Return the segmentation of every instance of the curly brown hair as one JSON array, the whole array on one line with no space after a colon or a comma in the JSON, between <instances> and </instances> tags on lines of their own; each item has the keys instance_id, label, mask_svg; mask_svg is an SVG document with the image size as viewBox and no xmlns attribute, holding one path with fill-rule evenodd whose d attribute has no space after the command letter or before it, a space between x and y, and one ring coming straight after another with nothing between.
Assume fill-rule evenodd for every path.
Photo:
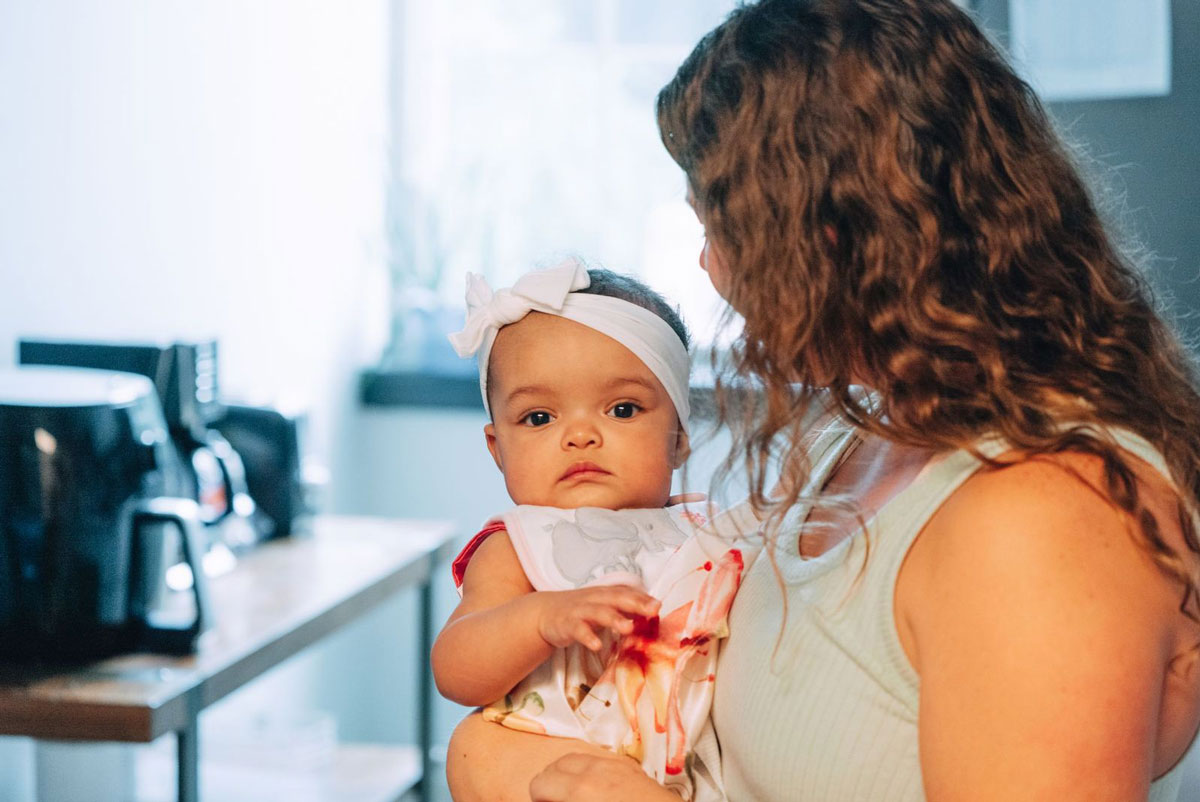
<instances>
[{"instance_id":1,"label":"curly brown hair","mask_svg":"<svg viewBox=\"0 0 1200 802\"><path fill-rule=\"evenodd\" d=\"M1113 240L1067 148L1062 144L1039 101L965 12L948 0L765 0L740 7L700 42L657 98L662 141L686 174L697 209L727 269L727 298L745 321L718 387L720 422L733 424L734 446L721 476L741 465L750 473L752 503L776 516L797 503L799 483L781 503L763 491L772 459L805 475L801 423L816 404L839 412L861 429L906 444L973 451L982 435L996 433L1027 456L1084 451L1103 460L1106 498L1131 522L1131 532L1184 591L1180 609L1190 610L1198 589L1194 517L1200 498L1200 399L1192 361L1157 312L1135 260ZM1172 550L1140 497L1134 473L1107 427L1130 429L1161 450L1179 493L1178 516L1190 555ZM759 401L737 415L728 390L761 383ZM877 390L872 403L851 389L857 382Z\"/></svg>"}]
</instances>

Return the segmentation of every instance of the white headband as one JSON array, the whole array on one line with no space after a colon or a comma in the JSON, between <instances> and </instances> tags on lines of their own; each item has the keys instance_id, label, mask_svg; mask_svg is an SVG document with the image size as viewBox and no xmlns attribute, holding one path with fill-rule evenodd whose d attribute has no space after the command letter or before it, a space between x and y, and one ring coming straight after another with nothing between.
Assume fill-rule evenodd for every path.
<instances>
[{"instance_id":1,"label":"white headband","mask_svg":"<svg viewBox=\"0 0 1200 802\"><path fill-rule=\"evenodd\" d=\"M569 260L553 268L529 273L518 279L512 288L493 291L482 276L468 273L466 294L467 314L464 330L448 336L457 353L464 358L477 354L481 392L485 409L490 412L487 395L487 366L490 352L499 329L522 319L531 311L543 312L578 322L612 338L627 348L644 363L662 384L676 409L682 430L687 431L689 416L688 386L690 362L686 347L668 323L650 310L618 298L574 292L589 287L590 280L586 267L577 261Z\"/></svg>"}]
</instances>

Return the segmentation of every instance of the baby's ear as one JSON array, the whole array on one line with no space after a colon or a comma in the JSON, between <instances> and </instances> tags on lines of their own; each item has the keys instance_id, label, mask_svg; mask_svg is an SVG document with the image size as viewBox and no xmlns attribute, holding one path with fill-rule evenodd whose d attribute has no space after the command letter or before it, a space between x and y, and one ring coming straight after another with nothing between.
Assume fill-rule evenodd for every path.
<instances>
[{"instance_id":1,"label":"baby's ear","mask_svg":"<svg viewBox=\"0 0 1200 802\"><path fill-rule=\"evenodd\" d=\"M690 455L690 442L687 433L681 428L678 432L675 447L675 451L673 465L673 469L680 469Z\"/></svg>"},{"instance_id":2,"label":"baby's ear","mask_svg":"<svg viewBox=\"0 0 1200 802\"><path fill-rule=\"evenodd\" d=\"M503 467L499 449L498 447L494 424L490 423L484 426L484 431L487 447L498 469L503 473Z\"/></svg>"}]
</instances>

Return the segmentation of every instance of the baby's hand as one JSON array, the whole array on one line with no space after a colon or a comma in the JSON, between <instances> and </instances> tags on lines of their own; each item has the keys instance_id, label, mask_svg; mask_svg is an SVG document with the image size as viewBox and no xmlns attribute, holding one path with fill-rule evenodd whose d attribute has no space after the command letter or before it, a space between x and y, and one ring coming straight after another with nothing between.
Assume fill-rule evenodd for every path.
<instances>
[{"instance_id":1,"label":"baby's hand","mask_svg":"<svg viewBox=\"0 0 1200 802\"><path fill-rule=\"evenodd\" d=\"M609 585L584 588L570 591L546 591L538 593L540 604L538 622L538 634L553 647L564 647L576 642L596 652L602 648L602 643L596 632L597 627L611 629L623 635L633 631L633 616L656 616L661 602L640 589L624 585Z\"/></svg>"}]
</instances>

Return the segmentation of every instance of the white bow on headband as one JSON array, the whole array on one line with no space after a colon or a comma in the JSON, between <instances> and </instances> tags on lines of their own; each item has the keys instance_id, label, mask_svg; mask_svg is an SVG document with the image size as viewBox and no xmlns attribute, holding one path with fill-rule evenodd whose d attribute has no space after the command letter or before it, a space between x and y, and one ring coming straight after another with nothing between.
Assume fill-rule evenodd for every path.
<instances>
[{"instance_id":1,"label":"white bow on headband","mask_svg":"<svg viewBox=\"0 0 1200 802\"><path fill-rule=\"evenodd\" d=\"M484 345L489 333L493 335L503 326L519 321L533 310L559 315L570 292L589 287L590 279L586 268L577 261L571 260L551 269L531 272L518 279L511 289L501 289L494 292L482 276L472 273L467 274L467 315L464 330L448 336L459 357L469 357L477 353Z\"/></svg>"},{"instance_id":2,"label":"white bow on headband","mask_svg":"<svg viewBox=\"0 0 1200 802\"><path fill-rule=\"evenodd\" d=\"M467 316L463 330L448 336L458 355L465 357L477 355L484 408L491 414L487 396L487 362L499 328L521 320L532 310L563 317L594 329L624 345L647 366L663 385L676 409L681 426L686 432L689 418L688 388L690 361L686 347L668 323L649 309L619 298L575 292L590 286L590 278L584 265L573 258L551 269L531 272L517 280L511 289L492 290L483 276L468 273Z\"/></svg>"}]
</instances>

